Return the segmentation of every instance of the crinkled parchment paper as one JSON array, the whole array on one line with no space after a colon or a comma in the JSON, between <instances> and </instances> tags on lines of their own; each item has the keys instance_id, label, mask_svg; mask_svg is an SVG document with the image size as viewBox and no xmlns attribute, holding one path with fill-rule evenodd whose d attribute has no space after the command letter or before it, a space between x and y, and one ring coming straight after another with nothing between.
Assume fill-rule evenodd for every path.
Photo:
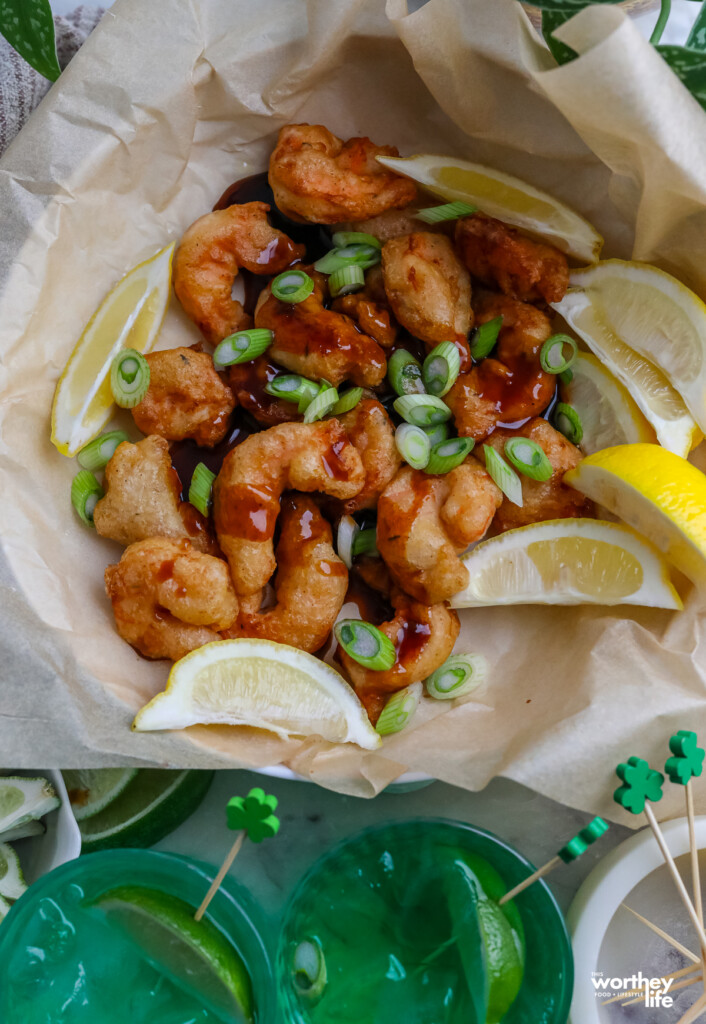
<instances>
[{"instance_id":1,"label":"crinkled parchment paper","mask_svg":"<svg viewBox=\"0 0 706 1024\"><path fill-rule=\"evenodd\" d=\"M135 711L166 683L167 664L143 661L117 636L102 585L103 571L120 549L83 529L71 511L68 486L76 468L49 444L49 412L56 380L82 327L104 294L125 271L182 233L234 180L264 168L279 127L289 121L323 122L341 136L366 135L409 152L456 153L518 174L572 204L606 235L606 254L652 260L706 294L706 116L623 14L604 6L586 11L564 27L563 36L582 57L558 69L513 0L432 0L411 16L400 0L280 0L118 0L0 163L0 432L0 607L0 762L28 767L136 764L187 767L263 766L281 761L326 787L371 796L408 767L467 788L480 788L495 774L507 775L568 804L613 816L614 763L633 752L662 763L668 736L682 726L706 731L706 632L703 602L685 586L686 610L680 614L595 608L490 608L463 612L459 650L483 651L491 664L491 681L470 700L456 707L425 701L413 728L386 741L383 752L367 753L314 740L284 742L263 733L199 727L180 734L132 734L129 727ZM173 303L159 343L163 348L196 341L195 331ZM681 812L680 792L673 787L659 808L666 814Z\"/></svg>"}]
</instances>

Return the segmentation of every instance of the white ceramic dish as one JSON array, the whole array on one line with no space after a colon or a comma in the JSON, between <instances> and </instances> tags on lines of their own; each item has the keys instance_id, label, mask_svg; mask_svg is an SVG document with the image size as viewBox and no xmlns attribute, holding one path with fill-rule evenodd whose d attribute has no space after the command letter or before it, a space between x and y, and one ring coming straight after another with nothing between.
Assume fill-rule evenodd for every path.
<instances>
[{"instance_id":1,"label":"white ceramic dish","mask_svg":"<svg viewBox=\"0 0 706 1024\"><path fill-rule=\"evenodd\" d=\"M32 777L45 777L51 782L62 802L58 809L45 816L46 833L18 841L12 844L18 853L26 881L30 884L56 867L78 857L81 851L81 835L73 815L61 772L57 770L17 771L6 769L9 774Z\"/></svg>"}]
</instances>

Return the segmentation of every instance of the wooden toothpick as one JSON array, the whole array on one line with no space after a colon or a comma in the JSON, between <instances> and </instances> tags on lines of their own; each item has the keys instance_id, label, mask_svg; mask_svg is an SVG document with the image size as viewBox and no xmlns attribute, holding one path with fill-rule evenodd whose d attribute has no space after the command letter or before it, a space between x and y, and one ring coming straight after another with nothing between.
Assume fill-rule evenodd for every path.
<instances>
[{"instance_id":1,"label":"wooden toothpick","mask_svg":"<svg viewBox=\"0 0 706 1024\"><path fill-rule=\"evenodd\" d=\"M680 952L689 959L696 965L701 965L701 958L699 957L655 924L624 903L620 906L632 914L646 926L670 944L674 948Z\"/></svg>"},{"instance_id":2,"label":"wooden toothpick","mask_svg":"<svg viewBox=\"0 0 706 1024\"><path fill-rule=\"evenodd\" d=\"M220 887L227 873L240 850L246 837L246 831L241 831L235 841L207 892L205 897L194 916L196 921L200 921L207 909L215 894Z\"/></svg>"}]
</instances>

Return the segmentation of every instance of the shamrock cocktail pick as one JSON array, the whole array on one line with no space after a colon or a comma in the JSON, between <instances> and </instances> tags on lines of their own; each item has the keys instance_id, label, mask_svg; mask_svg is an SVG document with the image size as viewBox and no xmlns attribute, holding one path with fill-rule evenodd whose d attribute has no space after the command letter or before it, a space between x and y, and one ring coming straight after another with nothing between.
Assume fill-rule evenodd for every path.
<instances>
[{"instance_id":1,"label":"shamrock cocktail pick","mask_svg":"<svg viewBox=\"0 0 706 1024\"><path fill-rule=\"evenodd\" d=\"M499 901L500 906L512 899L539 879L546 875L562 862L567 864L581 856L586 850L591 845L609 829L609 824L599 817L595 817L591 822L577 833L565 846L561 848L553 858L503 896Z\"/></svg>"},{"instance_id":2,"label":"shamrock cocktail pick","mask_svg":"<svg viewBox=\"0 0 706 1024\"><path fill-rule=\"evenodd\" d=\"M196 921L200 921L240 850L246 837L256 844L266 839L275 836L279 830L281 824L274 813L279 803L275 796L266 794L260 787L254 787L245 798L235 796L227 803L226 814L228 828L238 832L237 837L212 883L203 901L194 915Z\"/></svg>"}]
</instances>

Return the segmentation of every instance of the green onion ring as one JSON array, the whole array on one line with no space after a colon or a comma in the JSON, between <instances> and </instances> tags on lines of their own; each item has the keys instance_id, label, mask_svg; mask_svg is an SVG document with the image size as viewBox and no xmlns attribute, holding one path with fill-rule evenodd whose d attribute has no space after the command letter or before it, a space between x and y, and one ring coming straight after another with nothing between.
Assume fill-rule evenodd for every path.
<instances>
[{"instance_id":1,"label":"green onion ring","mask_svg":"<svg viewBox=\"0 0 706 1024\"><path fill-rule=\"evenodd\" d=\"M303 412L308 405L319 394L319 385L312 381L299 375L291 374L284 374L276 377L265 385L264 391L271 396L284 401L300 403L299 411Z\"/></svg>"},{"instance_id":2,"label":"green onion ring","mask_svg":"<svg viewBox=\"0 0 706 1024\"><path fill-rule=\"evenodd\" d=\"M489 445L483 445L487 471L496 484L507 498L511 502L519 507L523 507L523 498L521 481L517 474L505 461L494 448Z\"/></svg>"},{"instance_id":3,"label":"green onion ring","mask_svg":"<svg viewBox=\"0 0 706 1024\"><path fill-rule=\"evenodd\" d=\"M189 487L188 500L203 516L208 516L210 508L213 483L217 475L201 462L195 467Z\"/></svg>"},{"instance_id":4,"label":"green onion ring","mask_svg":"<svg viewBox=\"0 0 706 1024\"><path fill-rule=\"evenodd\" d=\"M314 263L314 269L325 274L331 274L344 267L355 265L364 271L378 264L381 258L380 245L364 244L349 244L349 245L331 250Z\"/></svg>"},{"instance_id":5,"label":"green onion ring","mask_svg":"<svg viewBox=\"0 0 706 1024\"><path fill-rule=\"evenodd\" d=\"M380 557L377 546L376 537L377 532L376 527L371 527L357 532L353 539L352 548L352 557L355 558L361 556L376 557Z\"/></svg>"},{"instance_id":6,"label":"green onion ring","mask_svg":"<svg viewBox=\"0 0 706 1024\"><path fill-rule=\"evenodd\" d=\"M274 278L271 284L272 294L281 301L292 303L298 303L306 299L312 292L314 288L314 280L302 270L293 269L285 271Z\"/></svg>"},{"instance_id":7,"label":"green onion ring","mask_svg":"<svg viewBox=\"0 0 706 1024\"><path fill-rule=\"evenodd\" d=\"M321 419L332 411L333 407L339 402L339 396L337 390L326 382L322 382L318 393L314 399L308 404L304 413L304 423L312 423Z\"/></svg>"},{"instance_id":8,"label":"green onion ring","mask_svg":"<svg viewBox=\"0 0 706 1024\"><path fill-rule=\"evenodd\" d=\"M452 414L450 409L439 397L428 395L413 394L411 395L404 395L396 399L393 404L394 409L402 418L416 426L425 427L449 420Z\"/></svg>"},{"instance_id":9,"label":"green onion ring","mask_svg":"<svg viewBox=\"0 0 706 1024\"><path fill-rule=\"evenodd\" d=\"M94 527L93 515L96 503L103 497L104 492L94 475L86 470L81 470L73 479L71 487L71 501L74 508L84 523L90 527Z\"/></svg>"},{"instance_id":10,"label":"green onion ring","mask_svg":"<svg viewBox=\"0 0 706 1024\"><path fill-rule=\"evenodd\" d=\"M339 400L332 410L332 414L336 416L342 415L350 411L357 406L361 399L363 394L363 389L360 387L354 387L340 395Z\"/></svg>"},{"instance_id":11,"label":"green onion ring","mask_svg":"<svg viewBox=\"0 0 706 1024\"><path fill-rule=\"evenodd\" d=\"M545 372L553 374L560 374L568 370L575 360L578 350L578 346L574 339L565 334L557 334L544 341L540 351L540 363ZM568 358L564 356L564 345L570 346L571 352Z\"/></svg>"},{"instance_id":12,"label":"green onion ring","mask_svg":"<svg viewBox=\"0 0 706 1024\"><path fill-rule=\"evenodd\" d=\"M150 379L150 372L149 365L143 355L134 349L127 348L120 351L113 360L110 371L110 384L114 399L117 405L122 408L133 408L141 402L148 390Z\"/></svg>"},{"instance_id":13,"label":"green onion ring","mask_svg":"<svg viewBox=\"0 0 706 1024\"><path fill-rule=\"evenodd\" d=\"M558 403L555 409L553 418L555 427L574 445L579 445L583 437L583 427L579 416L575 409L571 405L564 403Z\"/></svg>"},{"instance_id":14,"label":"green onion ring","mask_svg":"<svg viewBox=\"0 0 706 1024\"><path fill-rule=\"evenodd\" d=\"M365 283L365 279L363 271L360 266L344 266L333 272L328 279L328 285L331 296L336 297L346 295L352 293L361 289Z\"/></svg>"},{"instance_id":15,"label":"green onion ring","mask_svg":"<svg viewBox=\"0 0 706 1024\"><path fill-rule=\"evenodd\" d=\"M334 633L338 642L345 652L356 662L369 669L376 671L384 671L392 667L396 659L396 652L392 641L374 625L357 619L344 619L336 623L334 627Z\"/></svg>"},{"instance_id":16,"label":"green onion ring","mask_svg":"<svg viewBox=\"0 0 706 1024\"><path fill-rule=\"evenodd\" d=\"M426 390L429 394L441 397L447 393L456 381L460 371L460 356L458 348L451 342L443 342L437 346L428 354L423 363L422 374Z\"/></svg>"},{"instance_id":17,"label":"green onion ring","mask_svg":"<svg viewBox=\"0 0 706 1024\"><path fill-rule=\"evenodd\" d=\"M410 352L403 348L394 350L388 361L387 374L391 385L399 396L414 394L423 394L425 390L422 375L422 366Z\"/></svg>"},{"instance_id":18,"label":"green onion ring","mask_svg":"<svg viewBox=\"0 0 706 1024\"><path fill-rule=\"evenodd\" d=\"M408 423L404 423L397 427L395 434L395 444L400 455L414 469L421 470L425 468L430 460L431 446L428 436L422 428Z\"/></svg>"},{"instance_id":19,"label":"green onion ring","mask_svg":"<svg viewBox=\"0 0 706 1024\"><path fill-rule=\"evenodd\" d=\"M81 449L77 457L79 465L84 469L93 472L102 469L108 464L119 444L130 440L126 432L119 430L115 430L104 434L94 439Z\"/></svg>"},{"instance_id":20,"label":"green onion ring","mask_svg":"<svg viewBox=\"0 0 706 1024\"><path fill-rule=\"evenodd\" d=\"M376 731L381 735L388 735L399 732L406 727L418 708L422 694L422 682L416 682L394 694L386 703L376 725Z\"/></svg>"},{"instance_id":21,"label":"green onion ring","mask_svg":"<svg viewBox=\"0 0 706 1024\"><path fill-rule=\"evenodd\" d=\"M431 224L456 219L470 215L477 211L477 207L461 201L453 202L420 210L413 216L429 224Z\"/></svg>"},{"instance_id":22,"label":"green onion ring","mask_svg":"<svg viewBox=\"0 0 706 1024\"><path fill-rule=\"evenodd\" d=\"M429 697L440 700L449 700L466 695L477 688L485 681L487 674L487 662L484 656L479 654L460 654L451 656L424 682Z\"/></svg>"},{"instance_id":23,"label":"green onion ring","mask_svg":"<svg viewBox=\"0 0 706 1024\"><path fill-rule=\"evenodd\" d=\"M474 447L475 442L472 438L464 437L458 437L442 441L432 447L429 459L424 471L428 474L442 475L449 472L463 463Z\"/></svg>"},{"instance_id":24,"label":"green onion ring","mask_svg":"<svg viewBox=\"0 0 706 1024\"><path fill-rule=\"evenodd\" d=\"M213 353L213 359L216 369L221 369L227 366L252 361L264 353L274 339L274 332L266 328L254 328L245 331L241 331L230 335L220 342Z\"/></svg>"},{"instance_id":25,"label":"green onion ring","mask_svg":"<svg viewBox=\"0 0 706 1024\"><path fill-rule=\"evenodd\" d=\"M422 428L429 438L432 449L438 444L450 437L450 430L447 422L441 422L428 427L422 427Z\"/></svg>"},{"instance_id":26,"label":"green onion ring","mask_svg":"<svg viewBox=\"0 0 706 1024\"><path fill-rule=\"evenodd\" d=\"M516 469L527 477L539 481L548 481L552 476L554 471L552 465L543 449L536 441L520 436L508 438L504 447L504 454Z\"/></svg>"},{"instance_id":27,"label":"green onion ring","mask_svg":"<svg viewBox=\"0 0 706 1024\"><path fill-rule=\"evenodd\" d=\"M343 515L339 523L337 529L336 546L339 557L344 563L348 569L351 569L354 556L354 542L356 537L360 530L358 525L351 515Z\"/></svg>"},{"instance_id":28,"label":"green onion ring","mask_svg":"<svg viewBox=\"0 0 706 1024\"><path fill-rule=\"evenodd\" d=\"M344 248L350 245L360 244L372 246L379 249L382 249L382 243L373 235L361 232L351 231L341 231L333 233L332 237L333 244L337 248Z\"/></svg>"},{"instance_id":29,"label":"green onion ring","mask_svg":"<svg viewBox=\"0 0 706 1024\"><path fill-rule=\"evenodd\" d=\"M499 316L475 328L471 335L470 348L471 355L474 361L479 361L488 356L496 344L503 321L503 316Z\"/></svg>"}]
</instances>

